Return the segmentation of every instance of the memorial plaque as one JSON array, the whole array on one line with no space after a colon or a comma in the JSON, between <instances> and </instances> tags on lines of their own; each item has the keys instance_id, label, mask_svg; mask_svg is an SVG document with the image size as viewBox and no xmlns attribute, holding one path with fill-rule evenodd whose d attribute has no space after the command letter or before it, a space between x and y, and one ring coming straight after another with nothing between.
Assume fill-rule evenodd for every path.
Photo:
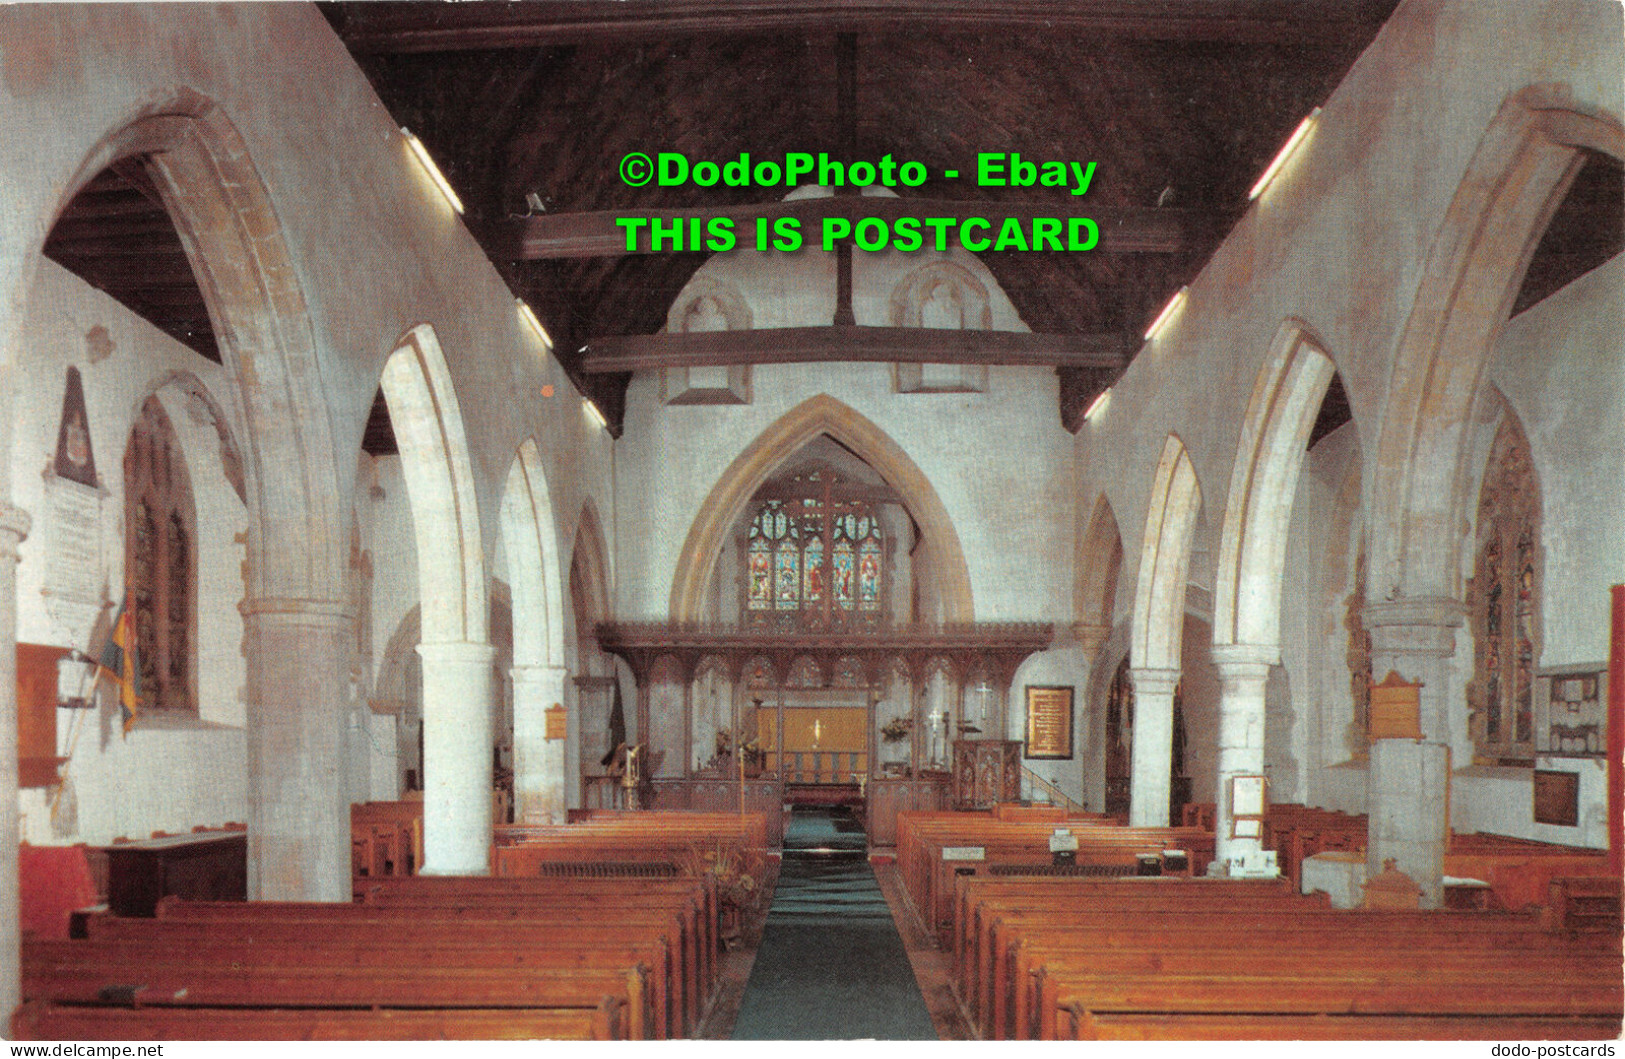
<instances>
[{"instance_id":1,"label":"memorial plaque","mask_svg":"<svg viewBox=\"0 0 1625 1059\"><path fill-rule=\"evenodd\" d=\"M1423 739L1420 727L1420 684L1407 682L1392 670L1384 680L1370 688L1370 710L1369 737L1371 741L1390 738L1409 739Z\"/></svg>"},{"instance_id":2,"label":"memorial plaque","mask_svg":"<svg viewBox=\"0 0 1625 1059\"><path fill-rule=\"evenodd\" d=\"M42 589L46 607L66 643L89 646L96 619L101 611L104 578L101 517L102 497L100 489L69 479L47 474L45 485L46 537L44 582Z\"/></svg>"},{"instance_id":3,"label":"memorial plaque","mask_svg":"<svg viewBox=\"0 0 1625 1059\"><path fill-rule=\"evenodd\" d=\"M1025 688L1027 721L1025 757L1032 759L1071 759L1073 755L1073 688L1069 686L1029 686Z\"/></svg>"},{"instance_id":4,"label":"memorial plaque","mask_svg":"<svg viewBox=\"0 0 1625 1059\"><path fill-rule=\"evenodd\" d=\"M1533 822L1560 826L1577 827L1579 823L1579 774L1574 772L1536 769L1533 773Z\"/></svg>"},{"instance_id":5,"label":"memorial plaque","mask_svg":"<svg viewBox=\"0 0 1625 1059\"><path fill-rule=\"evenodd\" d=\"M564 740L567 736L567 710L562 704L555 703L544 711L545 723L544 736L546 740Z\"/></svg>"}]
</instances>

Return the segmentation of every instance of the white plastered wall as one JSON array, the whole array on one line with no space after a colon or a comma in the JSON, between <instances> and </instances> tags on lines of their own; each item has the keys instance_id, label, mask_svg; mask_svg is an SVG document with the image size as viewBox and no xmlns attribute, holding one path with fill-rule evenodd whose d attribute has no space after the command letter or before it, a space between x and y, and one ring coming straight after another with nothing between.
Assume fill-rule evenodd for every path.
<instances>
[{"instance_id":1,"label":"white plastered wall","mask_svg":"<svg viewBox=\"0 0 1625 1059\"><path fill-rule=\"evenodd\" d=\"M126 736L111 691L101 695L102 708L90 711L57 710L59 756L70 756L61 790L25 789L20 795L24 839L36 843L78 842L106 843L117 837L144 838L156 830L176 831L246 819L242 621L245 508L225 476L215 427L197 422L171 379L185 371L209 390L215 406L233 421L231 387L224 369L183 346L67 271L47 260L37 272L25 327L31 343L20 366L19 388L31 397L19 404L10 426L14 498L38 516L18 570L18 641L93 651L101 642L80 642L55 620L45 598L49 518L42 471L54 458L68 367L80 370L97 474L102 487L99 518L102 584L113 607L123 593L125 523L123 461L131 430L146 397L157 393L182 448L194 504L197 572L194 671L197 716L146 713ZM228 421L233 437L241 427Z\"/></svg>"},{"instance_id":2,"label":"white plastered wall","mask_svg":"<svg viewBox=\"0 0 1625 1059\"><path fill-rule=\"evenodd\" d=\"M1621 363L1619 335L1625 334L1625 257L1617 257L1509 321L1496 346L1489 376L1524 424L1541 489L1542 605L1538 668L1592 664L1603 670L1608 660L1609 586L1625 582L1625 527L1620 523L1620 483L1625 482L1625 369ZM1533 821L1532 787L1528 769L1480 768L1457 770L1452 803L1452 825L1462 831L1490 831L1545 841L1597 847L1606 846L1606 774L1601 758L1540 757L1538 767L1580 774L1579 827L1538 824ZM1473 640L1464 630L1457 648L1471 663Z\"/></svg>"}]
</instances>

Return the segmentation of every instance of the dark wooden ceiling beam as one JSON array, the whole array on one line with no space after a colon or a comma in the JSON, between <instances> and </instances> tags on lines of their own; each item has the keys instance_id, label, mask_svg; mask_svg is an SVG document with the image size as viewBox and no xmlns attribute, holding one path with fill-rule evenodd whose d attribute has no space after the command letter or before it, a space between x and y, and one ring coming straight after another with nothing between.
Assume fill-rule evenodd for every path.
<instances>
[{"instance_id":1,"label":"dark wooden ceiling beam","mask_svg":"<svg viewBox=\"0 0 1625 1059\"><path fill-rule=\"evenodd\" d=\"M580 369L589 375L670 368L774 363L857 362L960 363L1015 366L1063 366L1120 370L1126 366L1134 343L1120 333L1057 335L1020 332L845 326L763 329L721 332L612 336L595 338L582 350Z\"/></svg>"},{"instance_id":2,"label":"dark wooden ceiling beam","mask_svg":"<svg viewBox=\"0 0 1625 1059\"><path fill-rule=\"evenodd\" d=\"M1094 36L1162 40L1284 44L1312 44L1345 39L1351 27L1380 25L1390 15L1396 0L1323 0L1310 6L1298 0L805 0L623 0L617 3L583 4L576 0L532 0L526 3L449 5L387 2L343 5L335 21L346 46L357 53L396 53L539 47L612 37L621 39L713 34L906 31L929 25L935 31L975 32L992 30L1081 33Z\"/></svg>"},{"instance_id":3,"label":"dark wooden ceiling beam","mask_svg":"<svg viewBox=\"0 0 1625 1059\"><path fill-rule=\"evenodd\" d=\"M480 243L494 258L513 261L626 255L626 229L616 223L618 218L649 218L709 221L714 218L731 218L740 245L752 245L757 219L798 218L809 244L817 241L818 227L825 218L840 217L853 221L872 216L891 223L902 217L989 218L1018 218L1026 227L1038 217L1089 217L1098 225L1100 237L1095 252L1181 253L1208 248L1235 218L1202 211L1167 208L1095 208L1069 195L1047 203L974 201L880 197L830 197L723 207L672 209L634 209L548 214L506 220L480 228ZM635 253L648 253L648 230L644 228ZM922 225L921 236L929 241L935 233ZM979 237L996 235L997 231L977 233Z\"/></svg>"}]
</instances>

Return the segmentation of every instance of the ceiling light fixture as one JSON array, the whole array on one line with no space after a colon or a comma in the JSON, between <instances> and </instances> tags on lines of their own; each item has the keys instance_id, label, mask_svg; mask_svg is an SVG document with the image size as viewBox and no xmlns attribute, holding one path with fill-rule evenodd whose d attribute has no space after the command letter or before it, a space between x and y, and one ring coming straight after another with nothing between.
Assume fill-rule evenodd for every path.
<instances>
[{"instance_id":1,"label":"ceiling light fixture","mask_svg":"<svg viewBox=\"0 0 1625 1059\"><path fill-rule=\"evenodd\" d=\"M597 424L602 429L608 429L608 424L607 420L593 401L583 397L583 404L584 408L589 415Z\"/></svg>"},{"instance_id":2,"label":"ceiling light fixture","mask_svg":"<svg viewBox=\"0 0 1625 1059\"><path fill-rule=\"evenodd\" d=\"M1143 336L1147 340L1154 339L1172 316L1185 301L1188 293L1188 287L1182 286L1170 299L1152 323Z\"/></svg>"},{"instance_id":3,"label":"ceiling light fixture","mask_svg":"<svg viewBox=\"0 0 1625 1059\"><path fill-rule=\"evenodd\" d=\"M1107 404L1111 393L1110 387L1096 396L1085 411L1083 417L1083 421L1088 421Z\"/></svg>"},{"instance_id":4,"label":"ceiling light fixture","mask_svg":"<svg viewBox=\"0 0 1625 1059\"><path fill-rule=\"evenodd\" d=\"M553 342L548 332L529 305L521 298L515 298L516 303L519 314L525 323L541 341L547 352L551 353L553 349Z\"/></svg>"},{"instance_id":5,"label":"ceiling light fixture","mask_svg":"<svg viewBox=\"0 0 1625 1059\"><path fill-rule=\"evenodd\" d=\"M464 205L430 155L421 140L403 126L401 131L414 155L431 180L459 215L464 214Z\"/></svg>"},{"instance_id":6,"label":"ceiling light fixture","mask_svg":"<svg viewBox=\"0 0 1625 1059\"><path fill-rule=\"evenodd\" d=\"M1256 199L1268 185L1305 136L1322 111L1317 106L1298 126L1249 192L1249 201Z\"/></svg>"}]
</instances>

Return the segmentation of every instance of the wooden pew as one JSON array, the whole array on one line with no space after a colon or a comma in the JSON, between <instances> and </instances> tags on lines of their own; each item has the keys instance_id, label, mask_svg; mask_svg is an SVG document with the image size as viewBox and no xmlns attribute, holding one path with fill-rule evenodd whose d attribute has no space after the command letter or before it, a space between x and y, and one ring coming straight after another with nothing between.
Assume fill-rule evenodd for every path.
<instances>
[{"instance_id":1,"label":"wooden pew","mask_svg":"<svg viewBox=\"0 0 1625 1059\"><path fill-rule=\"evenodd\" d=\"M423 803L419 801L381 801L351 805L352 876L372 878L415 874L423 862Z\"/></svg>"},{"instance_id":2,"label":"wooden pew","mask_svg":"<svg viewBox=\"0 0 1625 1059\"><path fill-rule=\"evenodd\" d=\"M1414 1033L1489 1039L1516 1027L1572 1038L1618 1034L1621 1003L1619 938L1597 934L1565 938L1544 931L1540 916L1450 912L1345 912L1283 891L1281 884L1234 880L1044 879L963 879L957 885L960 921L955 984L986 1037L1201 1036L1201 1027L1181 1030L1178 1016L1259 1016L1258 1036L1270 1038L1332 1018L1325 1030L1350 1031L1352 1015L1401 1020L1369 1025L1374 1036ZM1232 1021L1232 1036L1250 1023Z\"/></svg>"},{"instance_id":3,"label":"wooden pew","mask_svg":"<svg viewBox=\"0 0 1625 1059\"><path fill-rule=\"evenodd\" d=\"M1041 1039L1056 1039L1058 1015L1064 1010L1075 1020L1080 1013L1095 1016L1103 1012L1157 1012L1165 1014L1413 1015L1446 1014L1458 1017L1568 1019L1619 1031L1620 994L1617 959L1603 975L1603 959L1559 979L1533 979L1504 964L1498 973L1474 962L1465 966L1444 966L1421 960L1374 970L1326 966L1322 950L1303 953L1303 962L1286 974L1110 974L1093 972L1086 964L1047 963L1038 971L1039 1017L1036 1032Z\"/></svg>"},{"instance_id":4,"label":"wooden pew","mask_svg":"<svg viewBox=\"0 0 1625 1059\"><path fill-rule=\"evenodd\" d=\"M577 895L561 900L533 899L527 907L495 905L436 906L431 902L404 903L393 906L258 902L242 905L190 902L161 904L158 922L189 922L205 928L229 926L236 933L273 937L300 930L308 936L353 938L368 933L399 936L403 943L431 944L464 937L483 944L521 946L543 952L568 949L575 938L578 946L643 945L652 951L646 965L654 1014L665 1035L680 1035L696 1024L710 980L703 977L695 940L692 899L637 907L630 897L606 899L602 891L594 904ZM410 880L390 880L396 884L440 879L416 876ZM99 931L91 924L91 938Z\"/></svg>"},{"instance_id":5,"label":"wooden pew","mask_svg":"<svg viewBox=\"0 0 1625 1059\"><path fill-rule=\"evenodd\" d=\"M295 960L323 966L363 966L403 961L414 965L486 968L524 973L525 969L640 965L645 968L653 1022L665 1037L683 1033L682 984L670 946L663 937L644 940L630 935L626 925L551 924L451 923L405 914L386 921L298 920L269 921L241 920L191 921L181 919L139 920L97 915L86 920L86 936L97 943L121 945L133 952L185 953L188 959L211 961L240 957L275 965ZM311 946L312 935L321 938L320 945Z\"/></svg>"},{"instance_id":6,"label":"wooden pew","mask_svg":"<svg viewBox=\"0 0 1625 1059\"><path fill-rule=\"evenodd\" d=\"M1343 1014L1149 1013L1091 1012L1071 1003L1062 1014L1061 1037L1073 1040L1278 1040L1301 1041L1330 1040L1376 1041L1455 1040L1606 1040L1618 1035L1620 1020L1611 1018L1477 1015L1472 1016Z\"/></svg>"},{"instance_id":7,"label":"wooden pew","mask_svg":"<svg viewBox=\"0 0 1625 1059\"><path fill-rule=\"evenodd\" d=\"M1048 838L1056 827L1066 826L1078 840L1077 863L1134 866L1145 854L1160 857L1165 849L1181 849L1187 853L1187 869L1199 875L1212 859L1213 835L1190 828L1133 828L1104 824L1094 817L1071 818L1063 824L1050 821L1034 824L998 820L990 813L903 813L898 816L898 867L904 889L922 921L946 947L953 937L952 887L954 879L979 872L983 865L1048 862ZM951 845L981 849L984 861L964 863L943 860L943 850Z\"/></svg>"},{"instance_id":8,"label":"wooden pew","mask_svg":"<svg viewBox=\"0 0 1625 1059\"><path fill-rule=\"evenodd\" d=\"M445 919L531 919L548 916L558 929L568 929L573 924L599 923L610 926L622 924L629 930L663 930L674 939L679 1006L690 1025L697 1023L700 1005L717 977L717 906L714 883L706 879L620 879L420 877L386 880L369 887L362 900L364 908L411 912L422 910Z\"/></svg>"},{"instance_id":9,"label":"wooden pew","mask_svg":"<svg viewBox=\"0 0 1625 1059\"><path fill-rule=\"evenodd\" d=\"M384 953L377 962L329 966L317 955L324 947L307 941L303 952L275 951L276 964L230 954L177 952L168 946L78 940L28 942L23 949L22 983L24 1000L85 1004L120 1002L140 1007L287 1008L557 1008L598 1009L607 995L627 1004L627 1038L645 1040L651 1025L646 969L641 967L533 967L524 969L459 966L414 966Z\"/></svg>"},{"instance_id":10,"label":"wooden pew","mask_svg":"<svg viewBox=\"0 0 1625 1059\"><path fill-rule=\"evenodd\" d=\"M20 1040L401 1040L526 1040L536 1039L602 1041L625 1039L624 1012L618 1000L605 996L596 1008L550 1008L403 1010L149 1007L141 1008L72 1005L30 1001L19 1007L11 1022L12 1038Z\"/></svg>"}]
</instances>

